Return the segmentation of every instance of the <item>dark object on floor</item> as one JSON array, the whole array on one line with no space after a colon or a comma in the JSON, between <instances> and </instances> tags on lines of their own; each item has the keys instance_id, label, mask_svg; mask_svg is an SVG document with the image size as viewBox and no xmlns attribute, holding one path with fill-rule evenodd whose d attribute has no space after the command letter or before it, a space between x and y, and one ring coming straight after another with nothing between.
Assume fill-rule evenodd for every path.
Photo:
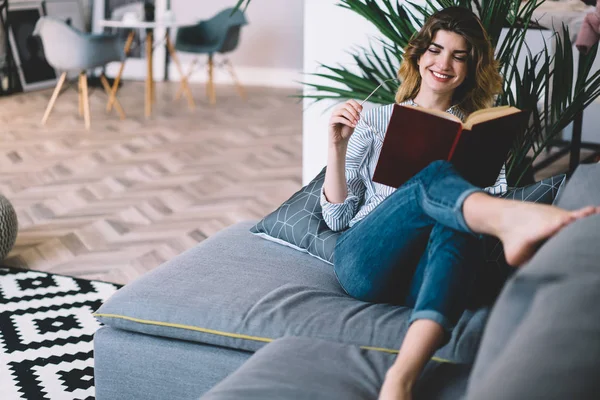
<instances>
[{"instance_id":1,"label":"dark object on floor","mask_svg":"<svg viewBox=\"0 0 600 400\"><path fill-rule=\"evenodd\" d=\"M11 250L15 242L18 230L18 222L16 213L12 205L8 199L2 195L0 195L0 260L4 259Z\"/></svg>"}]
</instances>

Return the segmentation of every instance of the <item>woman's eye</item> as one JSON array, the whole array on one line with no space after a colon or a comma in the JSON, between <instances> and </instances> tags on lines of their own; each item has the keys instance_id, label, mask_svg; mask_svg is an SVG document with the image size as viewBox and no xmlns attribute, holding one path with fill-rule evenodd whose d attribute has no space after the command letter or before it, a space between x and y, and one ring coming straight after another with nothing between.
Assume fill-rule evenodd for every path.
<instances>
[{"instance_id":1,"label":"woman's eye","mask_svg":"<svg viewBox=\"0 0 600 400\"><path fill-rule=\"evenodd\" d=\"M435 54L439 54L441 52L438 49L434 48L428 48L428 51Z\"/></svg>"},{"instance_id":2,"label":"woman's eye","mask_svg":"<svg viewBox=\"0 0 600 400\"><path fill-rule=\"evenodd\" d=\"M454 59L460 62L464 62L466 61L466 57L455 56Z\"/></svg>"}]
</instances>

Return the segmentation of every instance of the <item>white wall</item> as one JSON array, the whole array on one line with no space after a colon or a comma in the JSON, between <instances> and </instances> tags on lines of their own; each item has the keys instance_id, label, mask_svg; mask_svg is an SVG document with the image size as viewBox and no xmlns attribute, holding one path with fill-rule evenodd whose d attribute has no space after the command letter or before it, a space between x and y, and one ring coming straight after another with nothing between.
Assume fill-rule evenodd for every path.
<instances>
[{"instance_id":1,"label":"white wall","mask_svg":"<svg viewBox=\"0 0 600 400\"><path fill-rule=\"evenodd\" d=\"M234 52L228 55L241 82L248 85L299 87L297 81L301 80L303 53L303 17L304 7L303 0L253 0L245 13L249 24L242 28L239 46ZM235 5L236 0L213 0L209 1L187 0L171 0L171 8L178 21L195 21L209 18L225 8ZM215 72L215 81L219 82L232 83L229 75L224 70ZM205 68L199 68L191 80L202 82L206 80ZM183 64L189 64L194 57L181 53L180 58ZM178 73L172 64L169 77L177 79ZM203 56L200 65L203 66L207 62Z\"/></svg>"},{"instance_id":2,"label":"white wall","mask_svg":"<svg viewBox=\"0 0 600 400\"><path fill-rule=\"evenodd\" d=\"M369 42L369 38L377 34L376 28L354 12L339 7L336 0L304 0L304 73L320 72L318 68L320 63L331 66L341 64L349 68L353 61L351 57L347 52L354 46L359 45L366 46ZM327 100L312 104L310 100L304 99L303 132L303 184L307 184L323 167L327 160L327 124L331 111L330 107L338 102L331 100ZM311 77L307 77L313 83L319 82ZM305 94L309 93L305 87Z\"/></svg>"}]
</instances>

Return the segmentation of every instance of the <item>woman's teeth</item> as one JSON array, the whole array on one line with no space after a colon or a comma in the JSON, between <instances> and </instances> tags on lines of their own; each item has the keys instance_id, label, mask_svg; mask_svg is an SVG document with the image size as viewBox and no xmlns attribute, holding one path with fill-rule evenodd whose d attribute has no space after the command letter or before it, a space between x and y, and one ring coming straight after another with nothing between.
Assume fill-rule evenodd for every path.
<instances>
[{"instance_id":1,"label":"woman's teeth","mask_svg":"<svg viewBox=\"0 0 600 400\"><path fill-rule=\"evenodd\" d=\"M444 79L448 79L452 76L440 74L436 72L432 71L433 75L439 78Z\"/></svg>"}]
</instances>

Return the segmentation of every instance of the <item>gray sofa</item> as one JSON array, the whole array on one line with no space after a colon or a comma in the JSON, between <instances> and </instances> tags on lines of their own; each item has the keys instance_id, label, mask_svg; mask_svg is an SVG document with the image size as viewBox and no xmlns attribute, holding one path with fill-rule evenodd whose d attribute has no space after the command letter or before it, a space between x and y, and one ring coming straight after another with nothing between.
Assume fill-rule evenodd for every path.
<instances>
[{"instance_id":1,"label":"gray sofa","mask_svg":"<svg viewBox=\"0 0 600 400\"><path fill-rule=\"evenodd\" d=\"M97 399L265 399L272 398L317 399L374 399L401 342L410 310L398 306L362 303L347 296L337 283L330 264L290 248L257 237L248 232L254 222L244 222L226 229L119 290L95 314L104 325L94 337L95 381ZM490 311L486 307L465 311L448 343L438 351L423 373L415 392L416 399L589 398L598 392L597 379L589 379L594 368L600 366L600 317L597 305L600 301L600 245L600 216L574 223L545 244L530 264L512 277L495 306L481 344L481 339ZM560 195L559 205L573 209L584 204L600 204L600 164L580 167ZM577 396L568 395L577 388Z\"/></svg>"}]
</instances>

